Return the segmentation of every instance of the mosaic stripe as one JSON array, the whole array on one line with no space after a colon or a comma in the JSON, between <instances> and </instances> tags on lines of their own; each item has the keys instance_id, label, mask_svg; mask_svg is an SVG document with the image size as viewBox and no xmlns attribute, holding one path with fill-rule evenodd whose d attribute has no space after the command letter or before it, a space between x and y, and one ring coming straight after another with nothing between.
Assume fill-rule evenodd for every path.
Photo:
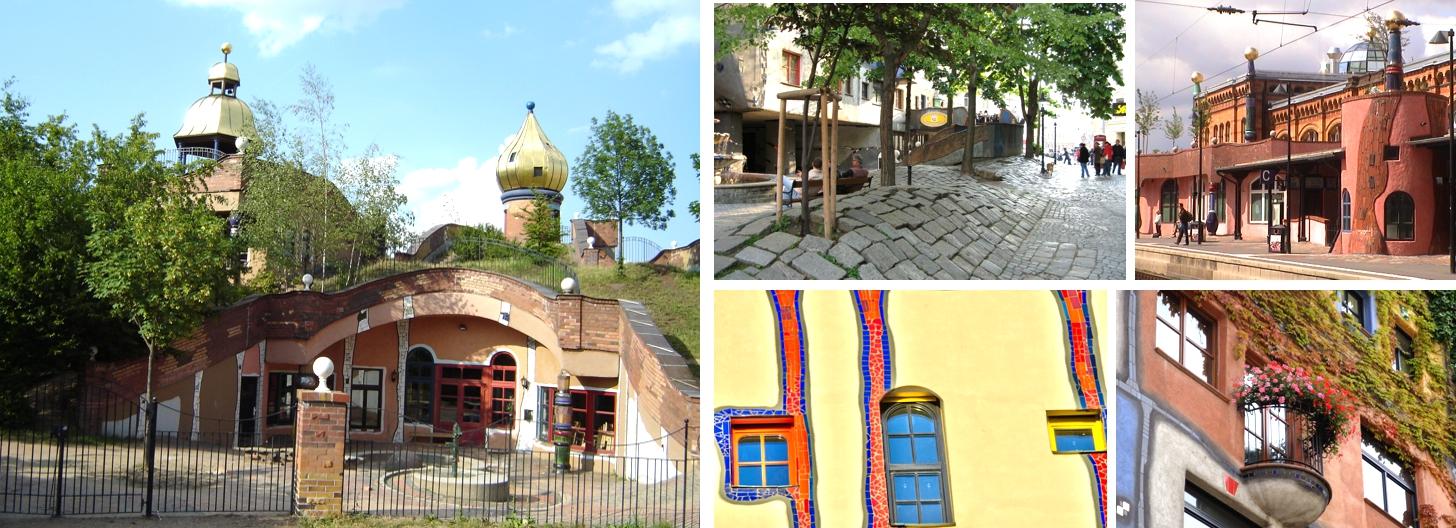
<instances>
[{"instance_id":1,"label":"mosaic stripe","mask_svg":"<svg viewBox=\"0 0 1456 528\"><path fill-rule=\"evenodd\" d=\"M713 422L714 439L723 458L723 495L728 501L746 503L782 497L790 502L791 527L810 528L817 524L813 495L814 476L813 463L813 449L807 412L807 384L805 331L802 320L802 291L773 291L768 294L774 310L778 335L778 353L780 392L780 406L774 409L752 408L722 408L715 411ZM804 446L806 453L798 458L791 472L795 479L789 487L760 488L734 486L732 472L732 419L739 417L776 417L792 417L799 436L790 440L790 444Z\"/></svg>"},{"instance_id":2,"label":"mosaic stripe","mask_svg":"<svg viewBox=\"0 0 1456 528\"><path fill-rule=\"evenodd\" d=\"M1106 413L1096 356L1096 346L1091 309L1088 301L1090 296L1087 291L1065 290L1057 292L1057 298L1064 322L1068 340L1070 381L1082 409L1098 409L1101 414L1105 434ZM1107 467L1106 452L1087 454L1093 485L1093 489L1099 527L1106 527L1106 472Z\"/></svg>"},{"instance_id":3,"label":"mosaic stripe","mask_svg":"<svg viewBox=\"0 0 1456 528\"><path fill-rule=\"evenodd\" d=\"M852 296L860 324L861 346L862 407L866 423L864 496L867 526L874 528L888 527L890 519L883 444L883 427L879 404L885 394L891 389L893 382L892 361L885 315L887 291L853 291Z\"/></svg>"}]
</instances>

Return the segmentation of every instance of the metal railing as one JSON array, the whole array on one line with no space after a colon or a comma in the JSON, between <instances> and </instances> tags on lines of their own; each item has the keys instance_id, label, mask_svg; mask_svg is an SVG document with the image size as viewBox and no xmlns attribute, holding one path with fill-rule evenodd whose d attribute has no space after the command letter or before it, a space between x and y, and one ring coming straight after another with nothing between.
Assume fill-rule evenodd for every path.
<instances>
[{"instance_id":1,"label":"metal railing","mask_svg":"<svg viewBox=\"0 0 1456 528\"><path fill-rule=\"evenodd\" d=\"M624 263L644 263L650 261L660 253L663 249L656 243L646 238L631 236L622 238L621 251Z\"/></svg>"},{"instance_id":2,"label":"metal railing","mask_svg":"<svg viewBox=\"0 0 1456 528\"><path fill-rule=\"evenodd\" d=\"M343 499L345 512L392 516L530 521L532 525L603 526L631 525L644 527L699 526L699 459L685 453L674 458L613 455L590 452L574 452L567 470L557 470L550 452L521 449L517 429L474 426L465 428L448 443L405 443L356 441L346 444ZM685 426L667 435L687 443L695 430ZM614 446L619 453L625 446Z\"/></svg>"},{"instance_id":3,"label":"metal railing","mask_svg":"<svg viewBox=\"0 0 1456 528\"><path fill-rule=\"evenodd\" d=\"M1280 463L1304 466L1322 475L1326 440L1311 433L1307 417L1296 409L1280 405L1269 405L1246 410L1244 418L1244 462L1246 466L1265 463Z\"/></svg>"},{"instance_id":4,"label":"metal railing","mask_svg":"<svg viewBox=\"0 0 1456 528\"><path fill-rule=\"evenodd\" d=\"M557 291L563 278L577 278L574 266L559 258L539 253L505 241L488 238L455 238L447 237L441 250L434 251L435 260L417 260L383 259L322 279L319 284L320 290L326 292L340 291L357 285L399 274L428 269L459 268L499 273L533 284L544 289Z\"/></svg>"},{"instance_id":5,"label":"metal railing","mask_svg":"<svg viewBox=\"0 0 1456 528\"><path fill-rule=\"evenodd\" d=\"M160 159L169 160L175 160L183 164L203 159L215 161L222 159L226 154L219 150L205 147L185 147L181 148L164 150Z\"/></svg>"}]
</instances>

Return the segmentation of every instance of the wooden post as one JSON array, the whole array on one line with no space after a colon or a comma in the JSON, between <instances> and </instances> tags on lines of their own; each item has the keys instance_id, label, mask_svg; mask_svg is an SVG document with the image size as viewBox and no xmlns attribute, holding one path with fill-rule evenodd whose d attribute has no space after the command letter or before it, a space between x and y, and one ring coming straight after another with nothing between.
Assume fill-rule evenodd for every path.
<instances>
[{"instance_id":1,"label":"wooden post","mask_svg":"<svg viewBox=\"0 0 1456 528\"><path fill-rule=\"evenodd\" d=\"M826 95L828 88L820 92L820 160L824 160L821 169L824 173L820 177L820 192L824 192L824 239L828 239L828 230L830 230L830 207L831 201L830 194L834 190L827 185L834 170L830 170L831 165L828 159L828 144L830 144L830 129L828 129L828 99Z\"/></svg>"},{"instance_id":2,"label":"wooden post","mask_svg":"<svg viewBox=\"0 0 1456 528\"><path fill-rule=\"evenodd\" d=\"M837 188L838 168L839 126L838 118L840 105L838 97L836 93L832 101L833 107L830 124L832 135L829 149L832 156L830 186L830 198L827 206L830 212L826 230L826 238L832 240L837 230Z\"/></svg>"},{"instance_id":3,"label":"wooden post","mask_svg":"<svg viewBox=\"0 0 1456 528\"><path fill-rule=\"evenodd\" d=\"M782 219L783 197L784 158L785 126L785 120L787 101L786 99L781 99L780 110L778 122L778 136L776 159L776 177L775 186L776 190L775 199L775 226L779 226Z\"/></svg>"}]
</instances>

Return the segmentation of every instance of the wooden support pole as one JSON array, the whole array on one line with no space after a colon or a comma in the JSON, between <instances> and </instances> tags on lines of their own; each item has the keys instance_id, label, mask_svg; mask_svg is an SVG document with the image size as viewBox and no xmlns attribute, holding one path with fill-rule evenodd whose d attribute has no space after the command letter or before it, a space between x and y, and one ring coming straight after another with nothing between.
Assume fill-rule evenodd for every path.
<instances>
[{"instance_id":1,"label":"wooden support pole","mask_svg":"<svg viewBox=\"0 0 1456 528\"><path fill-rule=\"evenodd\" d=\"M832 195L833 189L830 185L832 178L832 164L830 158L831 131L829 125L827 107L827 93L822 91L819 95L819 118L821 134L821 142L820 149L822 162L821 167L821 191L823 195L824 223L824 238L829 239L832 227Z\"/></svg>"},{"instance_id":2,"label":"wooden support pole","mask_svg":"<svg viewBox=\"0 0 1456 528\"><path fill-rule=\"evenodd\" d=\"M826 238L833 240L837 229L837 181L839 173L838 168L839 126L839 98L835 97L833 101L833 111L831 119L831 125L832 137L830 149L832 157L831 183L829 187L832 193L829 204L830 214L830 220Z\"/></svg>"},{"instance_id":3,"label":"wooden support pole","mask_svg":"<svg viewBox=\"0 0 1456 528\"><path fill-rule=\"evenodd\" d=\"M785 157L784 152L784 146L786 133L785 120L787 108L787 99L781 99L780 110L778 124L776 163L775 196L775 226L781 225L784 191L783 186Z\"/></svg>"}]
</instances>

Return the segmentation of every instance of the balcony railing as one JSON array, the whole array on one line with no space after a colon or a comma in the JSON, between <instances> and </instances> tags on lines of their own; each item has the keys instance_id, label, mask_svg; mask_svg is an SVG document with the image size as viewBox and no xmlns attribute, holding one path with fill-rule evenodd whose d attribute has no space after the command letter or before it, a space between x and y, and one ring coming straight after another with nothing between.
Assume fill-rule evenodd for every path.
<instances>
[{"instance_id":1,"label":"balcony railing","mask_svg":"<svg viewBox=\"0 0 1456 528\"><path fill-rule=\"evenodd\" d=\"M1244 462L1246 466L1270 463L1279 463L1303 466L1322 476L1326 440L1311 433L1307 417L1296 409L1280 405L1270 405L1254 408L1245 412L1244 437Z\"/></svg>"},{"instance_id":2,"label":"balcony railing","mask_svg":"<svg viewBox=\"0 0 1456 528\"><path fill-rule=\"evenodd\" d=\"M175 160L179 163L184 164L203 159L215 161L222 159L226 154L219 150L205 147L185 147L174 149L164 150L161 157L164 160Z\"/></svg>"}]
</instances>

